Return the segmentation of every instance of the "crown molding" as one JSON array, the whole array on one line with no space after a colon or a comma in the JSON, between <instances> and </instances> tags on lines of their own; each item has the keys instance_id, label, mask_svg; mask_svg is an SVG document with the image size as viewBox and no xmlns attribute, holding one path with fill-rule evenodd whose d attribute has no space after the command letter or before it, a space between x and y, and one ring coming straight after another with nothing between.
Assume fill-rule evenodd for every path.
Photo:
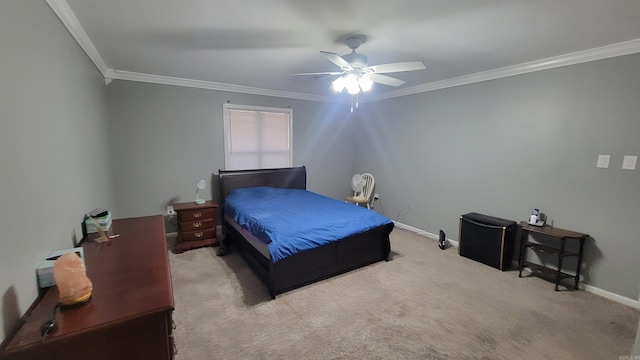
<instances>
[{"instance_id":1,"label":"crown molding","mask_svg":"<svg viewBox=\"0 0 640 360\"><path fill-rule=\"evenodd\" d=\"M46 0L47 3L65 26L77 42L102 74L104 77L108 69L106 64L97 50L80 24L75 15L65 0Z\"/></svg>"},{"instance_id":2,"label":"crown molding","mask_svg":"<svg viewBox=\"0 0 640 360\"><path fill-rule=\"evenodd\" d=\"M544 70L603 59L632 54L640 52L640 39L633 40L609 45L601 47L562 55L515 65L467 75L459 77L433 82L396 90L385 93L372 96L363 102L370 102L437 90L491 80Z\"/></svg>"},{"instance_id":3,"label":"crown molding","mask_svg":"<svg viewBox=\"0 0 640 360\"><path fill-rule=\"evenodd\" d=\"M102 74L105 80L105 84L109 85L114 80L125 80L179 86L260 95L295 99L325 102L343 102L341 99L325 96L294 92L281 91L229 84L164 76L132 72L111 69L106 64L82 27L77 18L65 0L45 0L98 69Z\"/></svg>"},{"instance_id":4,"label":"crown molding","mask_svg":"<svg viewBox=\"0 0 640 360\"><path fill-rule=\"evenodd\" d=\"M131 72L111 69L106 64L78 21L75 15L65 0L45 0L59 18L105 78L105 84L109 84L114 80L124 80L189 87L268 96L314 101L345 103L346 100L335 97L266 89L237 85L148 74ZM361 103L372 102L464 85L544 70L640 52L640 38L596 48L505 67L424 84L391 91L381 94L372 94L365 99L361 99Z\"/></svg>"},{"instance_id":5,"label":"crown molding","mask_svg":"<svg viewBox=\"0 0 640 360\"><path fill-rule=\"evenodd\" d=\"M316 95L259 88L215 82L172 77L149 74L109 69L105 76L109 81L114 80L122 80L142 82L205 89L268 96L305 100L324 102L335 102L335 99L325 96Z\"/></svg>"}]
</instances>

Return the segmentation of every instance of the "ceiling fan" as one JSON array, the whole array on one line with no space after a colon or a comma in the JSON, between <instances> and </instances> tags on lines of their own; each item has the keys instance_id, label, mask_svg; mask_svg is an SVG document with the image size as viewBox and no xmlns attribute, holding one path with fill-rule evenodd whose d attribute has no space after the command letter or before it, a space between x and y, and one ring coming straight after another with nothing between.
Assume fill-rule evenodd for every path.
<instances>
[{"instance_id":1,"label":"ceiling fan","mask_svg":"<svg viewBox=\"0 0 640 360\"><path fill-rule=\"evenodd\" d=\"M333 83L333 89L339 92L346 88L349 93L353 95L357 94L361 91L367 91L372 87L373 83L379 83L385 85L398 87L396 86L404 85L405 81L389 76L381 74L387 73L402 72L426 69L424 65L421 61L400 62L368 66L368 57L362 54L356 53L356 49L364 42L363 36L353 36L347 38L344 42L348 47L352 49L352 52L343 56L330 52L321 51L322 55L340 68L340 71L326 72L305 73L291 74L294 75L311 75L315 76L322 75L339 76Z\"/></svg>"}]
</instances>

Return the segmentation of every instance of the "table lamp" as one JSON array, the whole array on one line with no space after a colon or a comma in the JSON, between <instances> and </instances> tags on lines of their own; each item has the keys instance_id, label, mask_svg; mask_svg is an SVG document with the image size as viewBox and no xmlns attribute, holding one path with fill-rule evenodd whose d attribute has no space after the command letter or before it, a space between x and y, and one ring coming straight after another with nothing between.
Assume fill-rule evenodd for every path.
<instances>
[{"instance_id":1,"label":"table lamp","mask_svg":"<svg viewBox=\"0 0 640 360\"><path fill-rule=\"evenodd\" d=\"M195 203L200 205L205 203L205 200L198 197L198 191L205 188L206 184L206 182L205 180L201 180L197 183L196 192L196 196Z\"/></svg>"}]
</instances>

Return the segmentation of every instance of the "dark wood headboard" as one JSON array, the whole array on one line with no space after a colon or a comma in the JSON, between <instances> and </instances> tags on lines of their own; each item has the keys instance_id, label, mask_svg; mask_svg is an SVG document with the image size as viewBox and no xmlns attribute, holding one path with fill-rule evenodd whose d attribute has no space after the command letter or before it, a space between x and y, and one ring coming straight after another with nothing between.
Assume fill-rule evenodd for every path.
<instances>
[{"instance_id":1,"label":"dark wood headboard","mask_svg":"<svg viewBox=\"0 0 640 360\"><path fill-rule=\"evenodd\" d=\"M219 170L220 197L221 196L222 203L227 194L234 190L239 188L259 186L265 186L283 188L299 189L306 190L306 170L305 166L287 168L238 170Z\"/></svg>"}]
</instances>

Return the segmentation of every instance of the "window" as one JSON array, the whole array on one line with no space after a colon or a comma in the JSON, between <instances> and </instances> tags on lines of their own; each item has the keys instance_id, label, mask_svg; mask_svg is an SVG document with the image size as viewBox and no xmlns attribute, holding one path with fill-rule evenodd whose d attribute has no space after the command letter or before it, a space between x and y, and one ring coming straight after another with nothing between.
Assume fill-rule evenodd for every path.
<instances>
[{"instance_id":1,"label":"window","mask_svg":"<svg viewBox=\"0 0 640 360\"><path fill-rule=\"evenodd\" d=\"M276 168L292 166L292 141L291 137L292 121L292 109L271 108L225 104L223 108L224 114L225 169L230 170Z\"/></svg>"}]
</instances>

